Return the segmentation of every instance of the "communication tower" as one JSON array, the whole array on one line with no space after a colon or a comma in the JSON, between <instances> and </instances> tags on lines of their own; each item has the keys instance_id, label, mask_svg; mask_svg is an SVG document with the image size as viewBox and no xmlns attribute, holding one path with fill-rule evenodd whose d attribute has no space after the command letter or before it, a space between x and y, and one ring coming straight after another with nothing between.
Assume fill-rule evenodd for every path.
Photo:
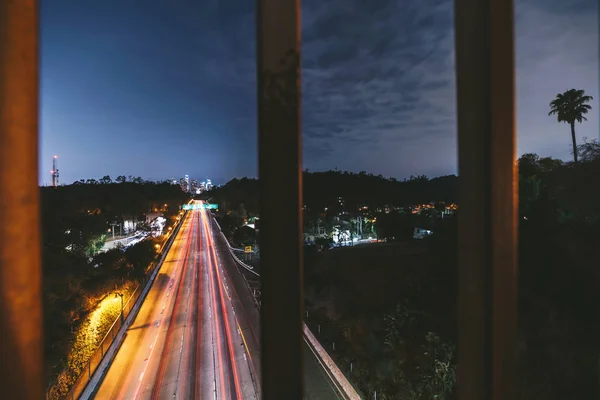
<instances>
[{"instance_id":1,"label":"communication tower","mask_svg":"<svg viewBox=\"0 0 600 400\"><path fill-rule=\"evenodd\" d=\"M57 156L53 156L53 167L51 171L52 182L52 186L55 187L57 187L59 183L59 171L57 165Z\"/></svg>"}]
</instances>

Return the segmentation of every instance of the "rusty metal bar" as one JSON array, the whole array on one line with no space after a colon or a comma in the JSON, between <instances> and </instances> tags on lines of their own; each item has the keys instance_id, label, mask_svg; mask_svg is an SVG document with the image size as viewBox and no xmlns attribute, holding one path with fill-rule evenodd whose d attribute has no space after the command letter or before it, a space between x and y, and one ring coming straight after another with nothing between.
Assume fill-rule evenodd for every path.
<instances>
[{"instance_id":1,"label":"rusty metal bar","mask_svg":"<svg viewBox=\"0 0 600 400\"><path fill-rule=\"evenodd\" d=\"M517 178L515 156L515 80L513 18L513 0L455 0L455 28L460 194L459 233L459 290L458 391L460 400L515 399L517 355L516 348L517 292Z\"/></svg>"},{"instance_id":2,"label":"rusty metal bar","mask_svg":"<svg viewBox=\"0 0 600 400\"><path fill-rule=\"evenodd\" d=\"M44 399L42 320L38 164L38 6L36 0L2 0L0 4L0 333L0 382L2 398L11 399Z\"/></svg>"},{"instance_id":3,"label":"rusty metal bar","mask_svg":"<svg viewBox=\"0 0 600 400\"><path fill-rule=\"evenodd\" d=\"M263 398L267 400L299 400L303 399L302 320L302 219L301 209L302 187L300 73L300 0L257 0L257 67L258 89L258 144L260 191L261 243L261 271L262 301L261 314Z\"/></svg>"}]
</instances>

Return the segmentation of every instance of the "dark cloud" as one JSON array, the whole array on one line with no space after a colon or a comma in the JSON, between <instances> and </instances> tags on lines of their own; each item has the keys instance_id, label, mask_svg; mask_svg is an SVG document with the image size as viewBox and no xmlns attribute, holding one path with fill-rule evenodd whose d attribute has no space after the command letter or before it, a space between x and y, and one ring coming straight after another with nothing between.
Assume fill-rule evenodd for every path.
<instances>
[{"instance_id":1,"label":"dark cloud","mask_svg":"<svg viewBox=\"0 0 600 400\"><path fill-rule=\"evenodd\" d=\"M453 9L450 1L341 1L303 2L303 110L305 143L332 143L333 151L326 154L306 151L305 159L308 165L324 169L334 160L341 167L363 169L365 165L378 165L376 169L394 175L423 172L429 168L423 162L432 163L430 155L435 154L436 171L443 169L448 173L456 171L456 116L453 34ZM555 94L571 87L583 88L597 98L598 57L597 6L593 0L562 2L555 0L516 0L517 42L518 126L520 152L531 151L568 159L568 138L564 127L547 116L548 103ZM598 136L597 112L593 114L586 124L578 127L581 136ZM391 160L385 157L393 148L398 158ZM366 144L371 151L365 156Z\"/></svg>"},{"instance_id":2,"label":"dark cloud","mask_svg":"<svg viewBox=\"0 0 600 400\"><path fill-rule=\"evenodd\" d=\"M340 167L365 169L352 165L357 158L353 156L368 149L374 159L384 146L397 146L399 155L403 152L402 142L417 140L422 135L453 134L454 126L452 38L452 9L449 2L419 0L404 2L378 1L356 1L303 2L303 115L305 144L323 143L328 139L332 145L333 152L313 154L308 148L305 154L305 163L325 169L331 158L340 157ZM445 130L432 130L429 126L439 120L446 124ZM335 134L326 134L324 129L331 129ZM392 165L396 160L389 160L387 165ZM379 167L389 171L395 168Z\"/></svg>"},{"instance_id":3,"label":"dark cloud","mask_svg":"<svg viewBox=\"0 0 600 400\"><path fill-rule=\"evenodd\" d=\"M452 1L447 0L302 0L302 98L304 162L309 169L324 169L336 166L342 169L363 170L399 177L415 174L444 174L456 172L456 115ZM178 2L176 7L152 7L142 16L155 19L144 27L145 31L121 33L113 38L106 22L98 23L90 40L100 48L124 47L124 55L143 63L128 72L133 75L147 75L148 97L155 82L168 81L171 92L158 96L165 105L179 94L189 92L188 99L162 113L189 131L208 130L220 138L225 153L229 147L239 149L231 157L244 157L244 174L255 161L247 145L232 146L229 142L256 143L256 58L254 2L235 0L206 0L201 6ZM573 87L585 89L595 99L591 106L598 109L598 6L594 0L516 0L517 92L519 152L533 152L569 159L568 127L547 116L549 101L558 93ZM578 137L598 137L598 111L592 111L588 122L577 127ZM179 115L183 109L203 116L189 122ZM216 157L212 169L225 168L228 157ZM153 34L162 38L160 43L139 39ZM43 146L43 157L50 160L52 150ZM116 16L127 27L134 21ZM57 76L64 68L57 67L52 76ZM136 7L131 9L131 16L138 15ZM64 0L65 11L72 7ZM56 10L57 21L63 13ZM55 38L55 47L63 42ZM57 124L53 130L65 130Z\"/></svg>"},{"instance_id":4,"label":"dark cloud","mask_svg":"<svg viewBox=\"0 0 600 400\"><path fill-rule=\"evenodd\" d=\"M342 163L332 160L340 154L349 155L368 149L375 154L382 147L405 140L413 140L414 132L434 132L427 126L444 116L448 135L453 135L452 9L449 2L434 0L414 0L402 3L389 1L334 0L329 2L303 1L303 57L302 61L304 150L305 162L323 168L332 163ZM249 44L254 34L251 14L237 16L236 22L225 26L214 25L214 33L201 40L207 60L202 62L200 71L213 81L254 94L255 48ZM228 30L236 24L233 35Z\"/></svg>"}]
</instances>

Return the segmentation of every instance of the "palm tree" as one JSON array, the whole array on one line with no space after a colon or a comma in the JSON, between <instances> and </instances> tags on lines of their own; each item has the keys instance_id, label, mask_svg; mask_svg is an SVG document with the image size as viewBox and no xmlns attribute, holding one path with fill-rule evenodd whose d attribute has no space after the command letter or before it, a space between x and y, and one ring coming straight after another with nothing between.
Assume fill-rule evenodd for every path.
<instances>
[{"instance_id":1,"label":"palm tree","mask_svg":"<svg viewBox=\"0 0 600 400\"><path fill-rule=\"evenodd\" d=\"M583 90L570 89L561 94L557 94L556 98L550 102L550 110L549 115L556 115L558 122L565 122L570 124L571 130L572 141L574 161L576 164L578 161L578 156L575 132L575 121L581 123L586 120L585 116L591 108L591 105L585 104L594 99L590 96L585 95L585 91Z\"/></svg>"}]
</instances>

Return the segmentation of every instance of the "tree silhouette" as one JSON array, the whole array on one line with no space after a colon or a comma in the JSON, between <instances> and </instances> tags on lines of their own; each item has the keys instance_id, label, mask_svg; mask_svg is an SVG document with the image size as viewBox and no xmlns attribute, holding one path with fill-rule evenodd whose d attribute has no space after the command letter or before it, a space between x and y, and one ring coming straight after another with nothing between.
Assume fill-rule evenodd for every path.
<instances>
[{"instance_id":1,"label":"tree silhouette","mask_svg":"<svg viewBox=\"0 0 600 400\"><path fill-rule=\"evenodd\" d=\"M584 137L584 143L578 146L578 154L584 162L585 161L600 160L600 142L595 139L588 141Z\"/></svg>"},{"instance_id":2,"label":"tree silhouette","mask_svg":"<svg viewBox=\"0 0 600 400\"><path fill-rule=\"evenodd\" d=\"M110 176L108 175L106 175L100 179L99 180L100 183L103 184L108 184L112 183L112 180Z\"/></svg>"},{"instance_id":3,"label":"tree silhouette","mask_svg":"<svg viewBox=\"0 0 600 400\"><path fill-rule=\"evenodd\" d=\"M558 122L564 122L569 124L571 128L572 146L573 150L574 162L578 163L578 152L575 131L575 122L581 123L585 120L587 120L584 115L591 109L591 106L587 103L593 99L591 96L585 95L585 91L583 90L570 89L561 94L562 93L557 94L555 99L550 102L550 110L549 115L556 115Z\"/></svg>"}]
</instances>

